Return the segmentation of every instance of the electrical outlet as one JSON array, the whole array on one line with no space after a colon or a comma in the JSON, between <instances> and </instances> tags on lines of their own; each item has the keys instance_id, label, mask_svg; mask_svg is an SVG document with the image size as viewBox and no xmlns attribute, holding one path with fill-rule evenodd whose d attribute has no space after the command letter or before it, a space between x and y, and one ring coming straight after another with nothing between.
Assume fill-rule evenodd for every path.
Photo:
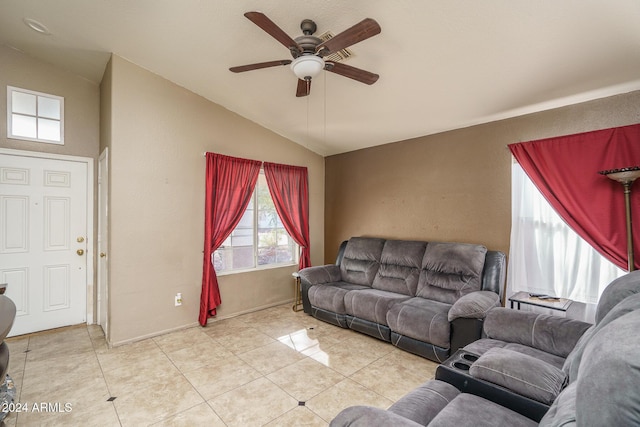
<instances>
[{"instance_id":1,"label":"electrical outlet","mask_svg":"<svg viewBox=\"0 0 640 427\"><path fill-rule=\"evenodd\" d=\"M181 306L182 304L182 297L181 293L177 293L175 297L175 306Z\"/></svg>"}]
</instances>

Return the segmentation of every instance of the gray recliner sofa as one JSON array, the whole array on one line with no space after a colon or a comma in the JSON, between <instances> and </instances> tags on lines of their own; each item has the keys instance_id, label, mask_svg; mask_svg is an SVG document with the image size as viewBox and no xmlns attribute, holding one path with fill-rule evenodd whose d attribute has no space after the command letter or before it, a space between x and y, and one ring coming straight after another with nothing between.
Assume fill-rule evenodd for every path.
<instances>
[{"instance_id":1,"label":"gray recliner sofa","mask_svg":"<svg viewBox=\"0 0 640 427\"><path fill-rule=\"evenodd\" d=\"M601 297L596 314L596 323L582 333L560 369L555 370L539 363L542 359L514 350L501 351L505 346L490 346L481 357L471 364L470 370L487 370L504 386L511 386L527 394L542 392L546 394L556 389L561 390L553 396L551 406L541 419L524 415L508 408L509 402L494 401L493 397L474 390L475 394L463 392L460 388L441 380L431 380L404 396L387 410L363 406L355 406L344 410L332 421L331 426L455 426L491 426L498 425L521 426L623 426L640 425L640 291L640 270L628 274L610 284ZM560 346L564 335L550 328L520 336L520 340L529 340L553 347L553 342ZM522 332L520 324L511 329L513 337ZM491 355L487 363L476 365L487 355ZM491 341L477 343L475 350L481 344L486 347ZM530 317L527 313L512 311L525 317Z\"/></svg>"},{"instance_id":2,"label":"gray recliner sofa","mask_svg":"<svg viewBox=\"0 0 640 427\"><path fill-rule=\"evenodd\" d=\"M398 347L435 361L443 361L456 349L480 338L484 316L490 309L501 305L501 291L505 277L505 255L501 252L488 250L482 245L385 239L366 237L353 237L341 245L336 264L306 268L300 271L303 306L305 312L319 319L339 326L356 330L389 342Z\"/></svg>"}]
</instances>

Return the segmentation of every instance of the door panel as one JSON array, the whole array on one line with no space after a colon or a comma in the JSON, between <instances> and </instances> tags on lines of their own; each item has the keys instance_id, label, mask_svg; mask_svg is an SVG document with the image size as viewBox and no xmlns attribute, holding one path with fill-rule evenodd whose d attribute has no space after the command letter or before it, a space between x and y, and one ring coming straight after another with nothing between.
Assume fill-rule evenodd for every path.
<instances>
[{"instance_id":1,"label":"door panel","mask_svg":"<svg viewBox=\"0 0 640 427\"><path fill-rule=\"evenodd\" d=\"M16 304L18 311L10 336L86 322L87 257L87 205L88 201L87 176L87 163L73 161L4 154L0 155L0 282L9 284L6 293Z\"/></svg>"}]
</instances>

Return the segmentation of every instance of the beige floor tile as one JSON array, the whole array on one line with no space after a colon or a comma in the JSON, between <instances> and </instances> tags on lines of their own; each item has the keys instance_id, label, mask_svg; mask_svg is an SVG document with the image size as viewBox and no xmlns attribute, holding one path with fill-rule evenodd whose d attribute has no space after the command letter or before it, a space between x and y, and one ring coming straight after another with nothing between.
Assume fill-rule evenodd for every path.
<instances>
[{"instance_id":1,"label":"beige floor tile","mask_svg":"<svg viewBox=\"0 0 640 427\"><path fill-rule=\"evenodd\" d=\"M369 354L374 357L379 358L384 356L392 352L396 349L391 343L380 340L361 333L356 333L353 335L348 337L348 347L354 351L360 351Z\"/></svg>"},{"instance_id":2,"label":"beige floor tile","mask_svg":"<svg viewBox=\"0 0 640 427\"><path fill-rule=\"evenodd\" d=\"M49 387L55 383L60 385L64 384L77 382L87 378L102 377L102 373L94 352L85 353L55 357L44 360L39 359L34 361L27 356L27 362L24 369L23 383L22 385L24 389L40 390L43 387ZM55 382L43 380L55 378Z\"/></svg>"},{"instance_id":3,"label":"beige floor tile","mask_svg":"<svg viewBox=\"0 0 640 427\"><path fill-rule=\"evenodd\" d=\"M10 353L13 357L14 354L21 353L25 352L28 348L29 340L29 336L16 336L18 337L13 337L5 339L5 341L10 349Z\"/></svg>"},{"instance_id":4,"label":"beige floor tile","mask_svg":"<svg viewBox=\"0 0 640 427\"><path fill-rule=\"evenodd\" d=\"M205 402L163 420L153 425L155 427L192 427L196 426L219 427L227 427L209 405Z\"/></svg>"},{"instance_id":5,"label":"beige floor tile","mask_svg":"<svg viewBox=\"0 0 640 427\"><path fill-rule=\"evenodd\" d=\"M328 367L329 367L346 376L349 376L373 362L379 358L377 355L359 350L357 350L348 345L337 344L326 350L314 352L308 356Z\"/></svg>"},{"instance_id":6,"label":"beige floor tile","mask_svg":"<svg viewBox=\"0 0 640 427\"><path fill-rule=\"evenodd\" d=\"M25 386L20 396L20 402L24 403L45 402L61 402L70 404L74 411L90 411L92 406L100 404L106 401L110 396L104 378L100 375L95 373L91 376L77 377L72 381L67 380L63 381L54 380L50 381L41 381L34 385Z\"/></svg>"},{"instance_id":7,"label":"beige floor tile","mask_svg":"<svg viewBox=\"0 0 640 427\"><path fill-rule=\"evenodd\" d=\"M304 406L298 406L267 424L264 426L273 427L325 427L329 424Z\"/></svg>"},{"instance_id":8,"label":"beige floor tile","mask_svg":"<svg viewBox=\"0 0 640 427\"><path fill-rule=\"evenodd\" d=\"M16 426L22 426L92 426L119 427L120 423L113 404L110 402L102 402L91 406L91 410L80 410L77 408L71 407L69 411L65 412L64 406L60 406L60 413L54 410L58 408L48 408L53 411L32 411L18 414Z\"/></svg>"},{"instance_id":9,"label":"beige floor tile","mask_svg":"<svg viewBox=\"0 0 640 427\"><path fill-rule=\"evenodd\" d=\"M267 335L253 328L245 329L233 334L217 337L216 340L228 350L236 354L242 353L248 351L261 347L276 341Z\"/></svg>"},{"instance_id":10,"label":"beige floor tile","mask_svg":"<svg viewBox=\"0 0 640 427\"><path fill-rule=\"evenodd\" d=\"M273 320L267 321L259 324L255 324L254 328L267 335L275 339L295 333L301 332L306 330L306 326L301 322L278 318Z\"/></svg>"},{"instance_id":11,"label":"beige floor tile","mask_svg":"<svg viewBox=\"0 0 640 427\"><path fill-rule=\"evenodd\" d=\"M195 327L184 329L156 337L152 339L165 353L169 353L181 350L187 347L204 342L210 342L212 341L211 337L204 332L204 328L199 326Z\"/></svg>"},{"instance_id":12,"label":"beige floor tile","mask_svg":"<svg viewBox=\"0 0 640 427\"><path fill-rule=\"evenodd\" d=\"M212 364L193 370L184 373L185 377L196 389L201 394L205 400L209 400L215 397L230 391L261 377L260 373L236 356L231 357L223 360L212 361Z\"/></svg>"},{"instance_id":13,"label":"beige floor tile","mask_svg":"<svg viewBox=\"0 0 640 427\"><path fill-rule=\"evenodd\" d=\"M271 421L297 406L298 402L266 378L262 377L208 401L211 406L221 418L227 426L232 427L238 426L242 427L261 426Z\"/></svg>"},{"instance_id":14,"label":"beige floor tile","mask_svg":"<svg viewBox=\"0 0 640 427\"><path fill-rule=\"evenodd\" d=\"M89 325L87 326L87 330L89 335L92 340L100 338L104 338L105 334L104 335L104 331L100 325L95 324L93 325Z\"/></svg>"},{"instance_id":15,"label":"beige floor tile","mask_svg":"<svg viewBox=\"0 0 640 427\"><path fill-rule=\"evenodd\" d=\"M207 324L207 326L203 328L206 334L215 339L229 335L233 335L246 330L253 329L250 325L239 319L239 317L213 321Z\"/></svg>"},{"instance_id":16,"label":"beige floor tile","mask_svg":"<svg viewBox=\"0 0 640 427\"><path fill-rule=\"evenodd\" d=\"M280 342L274 342L268 345L237 355L240 358L259 372L264 375L268 374L277 370L293 364L306 357Z\"/></svg>"},{"instance_id":17,"label":"beige floor tile","mask_svg":"<svg viewBox=\"0 0 640 427\"><path fill-rule=\"evenodd\" d=\"M69 355L76 355L80 353L93 352L93 347L86 326L80 327L65 328L57 332L47 332L34 335L29 338L29 345L27 357L28 361L46 360L52 357L60 358Z\"/></svg>"},{"instance_id":18,"label":"beige floor tile","mask_svg":"<svg viewBox=\"0 0 640 427\"><path fill-rule=\"evenodd\" d=\"M343 375L310 358L306 358L294 364L269 374L267 377L269 379L297 400L304 402L324 391L345 379Z\"/></svg>"},{"instance_id":19,"label":"beige floor tile","mask_svg":"<svg viewBox=\"0 0 640 427\"><path fill-rule=\"evenodd\" d=\"M168 379L164 383L145 388L138 388L128 392L126 396L118 397L114 402L122 426L138 426L151 424L182 412L204 402L202 398L191 385L182 375L178 374Z\"/></svg>"},{"instance_id":20,"label":"beige floor tile","mask_svg":"<svg viewBox=\"0 0 640 427\"><path fill-rule=\"evenodd\" d=\"M163 353L161 356L151 358L141 362L134 362L122 365L119 369L114 369L103 373L110 392L114 396L121 396L134 389L146 388L163 384L175 377L180 375L180 371L175 366Z\"/></svg>"},{"instance_id":21,"label":"beige floor tile","mask_svg":"<svg viewBox=\"0 0 640 427\"><path fill-rule=\"evenodd\" d=\"M384 409L388 408L393 402L386 398L349 379L345 379L339 383L323 392L306 402L306 406L325 421L330 422L339 412L347 407L355 405L365 405L377 407Z\"/></svg>"},{"instance_id":22,"label":"beige floor tile","mask_svg":"<svg viewBox=\"0 0 640 427\"><path fill-rule=\"evenodd\" d=\"M263 311L214 322L203 328L194 327L126 345L108 349L101 327L84 325L7 339L11 355L9 373L16 384L18 402L71 404L72 412L34 412L11 414L4 420L7 426L73 425L96 426L160 425L165 426L207 425L218 426L255 425L286 426L325 426L343 408L357 404L364 404L385 408L408 391L434 375L436 364L363 334L322 322L301 312L293 312L289 303Z\"/></svg>"},{"instance_id":23,"label":"beige floor tile","mask_svg":"<svg viewBox=\"0 0 640 427\"><path fill-rule=\"evenodd\" d=\"M178 350L166 354L179 370L183 373L211 364L213 360L226 359L234 356L233 353L226 349L220 344L209 337L205 334L201 334L206 338L202 341L191 345L186 346Z\"/></svg>"},{"instance_id":24,"label":"beige floor tile","mask_svg":"<svg viewBox=\"0 0 640 427\"><path fill-rule=\"evenodd\" d=\"M437 364L428 360L396 349L395 351L363 368L349 377L351 379L373 391L393 401L396 401L409 392L423 383L433 378Z\"/></svg>"},{"instance_id":25,"label":"beige floor tile","mask_svg":"<svg viewBox=\"0 0 640 427\"><path fill-rule=\"evenodd\" d=\"M107 372L116 369L121 369L122 366L134 363L142 363L150 361L155 358L165 356L162 351L152 339L147 339L138 342L116 347L110 349L96 350L97 357L103 371Z\"/></svg>"}]
</instances>

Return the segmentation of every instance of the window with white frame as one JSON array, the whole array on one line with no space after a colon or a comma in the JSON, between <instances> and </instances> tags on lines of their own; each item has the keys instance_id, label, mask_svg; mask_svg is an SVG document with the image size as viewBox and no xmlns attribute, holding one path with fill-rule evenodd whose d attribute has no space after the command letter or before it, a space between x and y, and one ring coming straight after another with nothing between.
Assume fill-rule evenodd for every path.
<instances>
[{"instance_id":1,"label":"window with white frame","mask_svg":"<svg viewBox=\"0 0 640 427\"><path fill-rule=\"evenodd\" d=\"M232 233L218 249L212 254L215 271L221 273L297 264L299 253L299 247L286 231L278 215L269 191L264 172L261 170L250 202L240 221Z\"/></svg>"},{"instance_id":2,"label":"window with white frame","mask_svg":"<svg viewBox=\"0 0 640 427\"><path fill-rule=\"evenodd\" d=\"M57 96L15 87L7 86L7 138L16 139L64 145L64 97Z\"/></svg>"}]
</instances>

